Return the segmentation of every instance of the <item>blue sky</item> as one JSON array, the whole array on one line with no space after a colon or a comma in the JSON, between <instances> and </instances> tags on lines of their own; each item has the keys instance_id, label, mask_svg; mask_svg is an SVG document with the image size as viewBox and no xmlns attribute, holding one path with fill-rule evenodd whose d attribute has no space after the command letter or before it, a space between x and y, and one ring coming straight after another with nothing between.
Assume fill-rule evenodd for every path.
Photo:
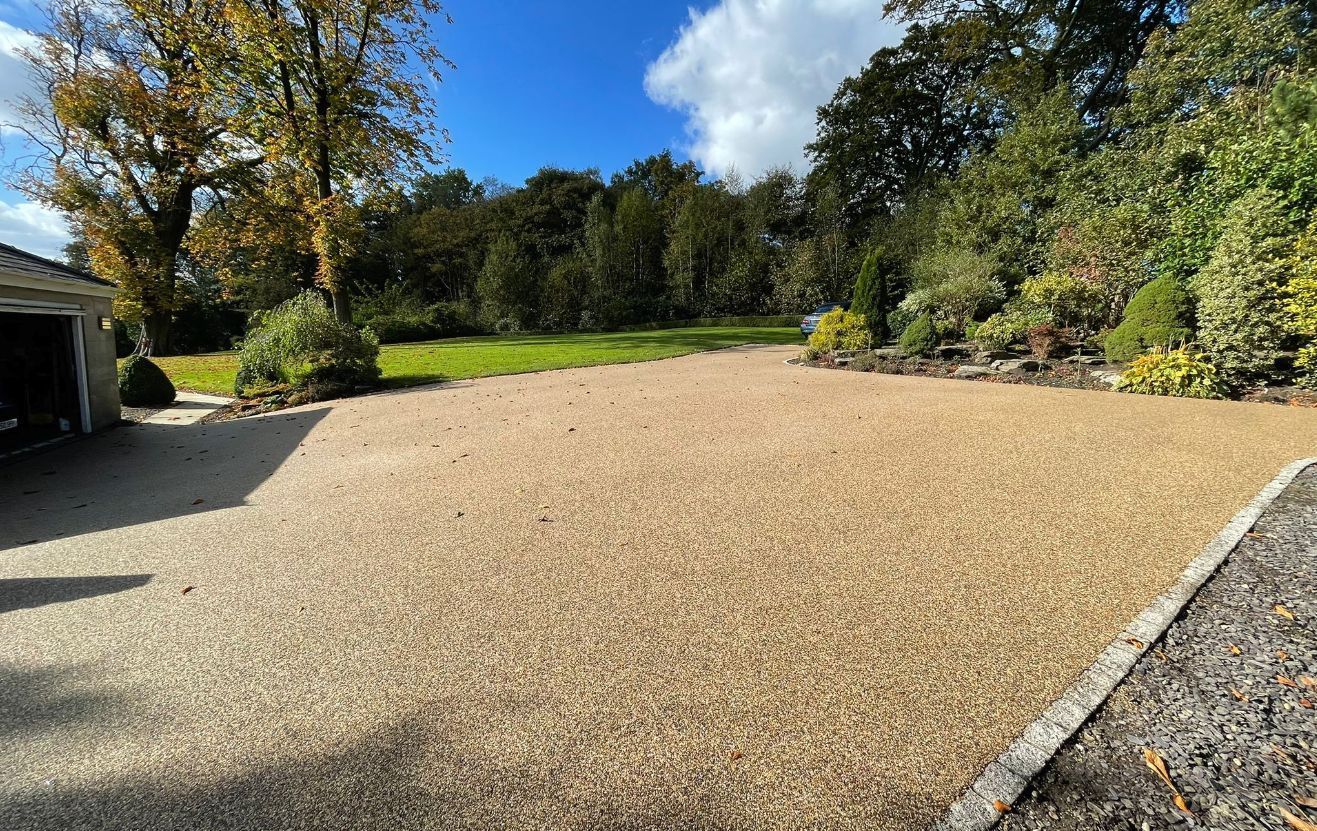
<instances>
[{"instance_id":1,"label":"blue sky","mask_svg":"<svg viewBox=\"0 0 1317 831\"><path fill-rule=\"evenodd\" d=\"M800 148L813 137L814 108L826 101L842 78L859 70L874 50L899 40L900 28L882 19L880 0L656 0L645 2L583 0L570 4L548 4L531 0L448 0L445 5L455 22L435 25L441 49L458 65L435 92L440 122L454 139L445 149L454 165L466 168L475 180L489 175L517 185L544 165L600 168L606 177L634 160L670 147L679 158L693 158L714 177L733 167L749 179L773 165L790 164L801 172L808 166ZM0 241L56 257L66 237L60 217L0 185ZM38 4L29 0L0 0L0 123L14 118L4 103L23 89L22 65L13 54L42 23ZM6 161L20 152L14 132L0 131Z\"/></svg>"}]
</instances>

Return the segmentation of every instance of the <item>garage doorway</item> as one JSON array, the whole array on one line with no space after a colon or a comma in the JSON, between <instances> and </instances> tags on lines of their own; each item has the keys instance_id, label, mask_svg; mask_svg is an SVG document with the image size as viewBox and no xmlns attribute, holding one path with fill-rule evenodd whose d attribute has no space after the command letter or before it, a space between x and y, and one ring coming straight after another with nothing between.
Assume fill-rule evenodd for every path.
<instances>
[{"instance_id":1,"label":"garage doorway","mask_svg":"<svg viewBox=\"0 0 1317 831\"><path fill-rule=\"evenodd\" d=\"M0 312L0 454L81 432L84 423L79 365L80 347L74 329L80 318L72 315Z\"/></svg>"}]
</instances>

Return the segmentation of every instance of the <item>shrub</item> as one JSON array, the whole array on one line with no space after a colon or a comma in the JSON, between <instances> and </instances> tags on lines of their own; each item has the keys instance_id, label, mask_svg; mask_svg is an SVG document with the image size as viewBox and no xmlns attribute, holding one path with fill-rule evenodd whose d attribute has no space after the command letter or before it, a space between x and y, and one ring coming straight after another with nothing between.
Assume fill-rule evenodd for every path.
<instances>
[{"instance_id":1,"label":"shrub","mask_svg":"<svg viewBox=\"0 0 1317 831\"><path fill-rule=\"evenodd\" d=\"M977 327L974 338L979 344L992 349L999 349L1024 340L1031 329L1051 322L1049 315L1043 309L1026 307L1018 303L1010 303L1001 311L991 316Z\"/></svg>"},{"instance_id":2,"label":"shrub","mask_svg":"<svg viewBox=\"0 0 1317 831\"><path fill-rule=\"evenodd\" d=\"M1129 361L1153 347L1169 347L1191 340L1193 336L1189 323L1192 318L1192 299L1175 278L1168 274L1153 280L1138 290L1127 305L1122 322L1104 341L1104 348L1109 361Z\"/></svg>"},{"instance_id":3,"label":"shrub","mask_svg":"<svg viewBox=\"0 0 1317 831\"><path fill-rule=\"evenodd\" d=\"M1293 270L1284 293L1290 331L1304 339L1305 343L1299 349L1296 364L1301 371L1300 382L1307 387L1317 387L1317 221L1297 241L1291 263Z\"/></svg>"},{"instance_id":4,"label":"shrub","mask_svg":"<svg viewBox=\"0 0 1317 831\"><path fill-rule=\"evenodd\" d=\"M871 342L870 332L863 316L837 308L824 315L820 320L816 329L809 337L809 346L821 353L830 353L839 350L855 350L867 348Z\"/></svg>"},{"instance_id":5,"label":"shrub","mask_svg":"<svg viewBox=\"0 0 1317 831\"><path fill-rule=\"evenodd\" d=\"M862 372L869 372L874 371L877 367L879 362L877 356L871 352L866 352L855 357L849 365L850 370Z\"/></svg>"},{"instance_id":6,"label":"shrub","mask_svg":"<svg viewBox=\"0 0 1317 831\"><path fill-rule=\"evenodd\" d=\"M913 313L902 305L899 305L887 314L888 329L891 337L899 338L918 315Z\"/></svg>"},{"instance_id":7,"label":"shrub","mask_svg":"<svg viewBox=\"0 0 1317 831\"><path fill-rule=\"evenodd\" d=\"M1005 289L1002 283L993 276L997 266L993 259L965 249L952 248L935 250L914 263L916 287L900 304L914 315L929 314L936 319L947 321L957 333L962 332L967 324L978 313L993 308L1004 299Z\"/></svg>"},{"instance_id":8,"label":"shrub","mask_svg":"<svg viewBox=\"0 0 1317 831\"><path fill-rule=\"evenodd\" d=\"M900 340L900 349L905 355L913 357L927 355L938 345L939 341L936 327L930 315L924 314L917 318L907 327Z\"/></svg>"},{"instance_id":9,"label":"shrub","mask_svg":"<svg viewBox=\"0 0 1317 831\"><path fill-rule=\"evenodd\" d=\"M1026 336L1032 355L1040 359L1047 359L1053 357L1060 352L1066 341L1066 332L1050 323L1046 323L1029 329Z\"/></svg>"},{"instance_id":10,"label":"shrub","mask_svg":"<svg viewBox=\"0 0 1317 831\"><path fill-rule=\"evenodd\" d=\"M887 320L890 305L888 293L889 271L882 249L875 249L868 254L863 263L854 291L851 307L852 312L863 316L868 325L874 342L881 343L886 340L890 333Z\"/></svg>"},{"instance_id":11,"label":"shrub","mask_svg":"<svg viewBox=\"0 0 1317 831\"><path fill-rule=\"evenodd\" d=\"M1046 272L1041 275L1026 279L1020 286L1020 300L1032 307L1045 310L1052 320L1063 326L1088 326L1101 320L1105 309L1105 299L1100 289L1091 282L1080 277L1069 274L1056 272Z\"/></svg>"},{"instance_id":12,"label":"shrub","mask_svg":"<svg viewBox=\"0 0 1317 831\"><path fill-rule=\"evenodd\" d=\"M1198 341L1229 384L1236 385L1267 377L1277 360L1284 335L1283 312L1277 295L1290 245L1284 235L1288 220L1274 192L1259 189L1237 200L1231 207L1207 264L1191 280L1190 287L1197 302Z\"/></svg>"},{"instance_id":13,"label":"shrub","mask_svg":"<svg viewBox=\"0 0 1317 831\"><path fill-rule=\"evenodd\" d=\"M354 323L360 328L370 328L382 343L409 342L484 333L484 329L477 325L474 311L469 302L457 301L427 305L418 295L408 292L403 286L394 284L387 287L374 296L358 302L353 309Z\"/></svg>"},{"instance_id":14,"label":"shrub","mask_svg":"<svg viewBox=\"0 0 1317 831\"><path fill-rule=\"evenodd\" d=\"M378 340L370 330L360 331L349 325L339 322L317 292L307 290L267 312L259 312L253 316L252 329L241 348L235 392L241 396L248 387L282 383L298 386L314 385L324 390L334 388L335 393L349 390L354 387L374 384L381 374L377 362L379 351Z\"/></svg>"},{"instance_id":15,"label":"shrub","mask_svg":"<svg viewBox=\"0 0 1317 831\"><path fill-rule=\"evenodd\" d=\"M1137 358L1121 376L1113 388L1127 392L1195 398L1221 398L1227 390L1215 366L1205 360L1206 356L1201 354L1190 354L1183 348L1172 350L1160 348Z\"/></svg>"},{"instance_id":16,"label":"shrub","mask_svg":"<svg viewBox=\"0 0 1317 831\"><path fill-rule=\"evenodd\" d=\"M176 390L172 383L159 367L144 356L134 355L127 358L120 366L118 372L118 381L120 400L123 405L131 407L165 407L172 403L176 396Z\"/></svg>"}]
</instances>

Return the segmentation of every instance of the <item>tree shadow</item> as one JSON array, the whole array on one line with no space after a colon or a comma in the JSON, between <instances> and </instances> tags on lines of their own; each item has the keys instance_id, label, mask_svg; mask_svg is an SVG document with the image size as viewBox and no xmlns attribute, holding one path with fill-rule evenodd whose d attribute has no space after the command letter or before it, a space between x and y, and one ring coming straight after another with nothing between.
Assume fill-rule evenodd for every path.
<instances>
[{"instance_id":1,"label":"tree shadow","mask_svg":"<svg viewBox=\"0 0 1317 831\"><path fill-rule=\"evenodd\" d=\"M0 550L13 547L241 505L249 494L273 474L331 409L326 406L284 414L206 424L182 425L130 424L6 466L0 479Z\"/></svg>"},{"instance_id":2,"label":"tree shadow","mask_svg":"<svg viewBox=\"0 0 1317 831\"><path fill-rule=\"evenodd\" d=\"M9 748L17 748L16 742L42 732L74 724L94 721L118 703L118 698L99 691L89 691L80 681L80 668L60 669L51 668L27 669L0 666L0 740Z\"/></svg>"},{"instance_id":3,"label":"tree shadow","mask_svg":"<svg viewBox=\"0 0 1317 831\"><path fill-rule=\"evenodd\" d=\"M583 828L628 831L643 829L754 829L765 823L750 815L729 816L725 807L714 806L678 791L656 794L648 788L638 802L633 794L591 792L573 797L560 781L573 762L564 758L562 769L524 769L492 753L458 750L439 724L412 713L375 730L327 755L290 750L280 759L246 767L240 763L132 779L110 776L91 786L0 788L0 826L13 831L69 831L76 829L150 829L154 831L267 831L271 829L360 829L364 831L408 831L412 829Z\"/></svg>"},{"instance_id":4,"label":"tree shadow","mask_svg":"<svg viewBox=\"0 0 1317 831\"><path fill-rule=\"evenodd\" d=\"M112 575L78 577L0 578L0 614L24 608L34 608L53 603L59 603L123 591L143 586L154 576L150 574Z\"/></svg>"}]
</instances>

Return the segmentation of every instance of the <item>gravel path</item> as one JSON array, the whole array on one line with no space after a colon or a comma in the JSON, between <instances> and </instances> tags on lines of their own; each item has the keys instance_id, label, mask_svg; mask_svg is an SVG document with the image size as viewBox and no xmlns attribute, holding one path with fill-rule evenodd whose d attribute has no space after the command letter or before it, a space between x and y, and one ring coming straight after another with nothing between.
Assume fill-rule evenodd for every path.
<instances>
[{"instance_id":1,"label":"gravel path","mask_svg":"<svg viewBox=\"0 0 1317 831\"><path fill-rule=\"evenodd\" d=\"M1210 831L1258 831L1287 828L1282 810L1317 823L1317 605L1317 470L1314 466L1297 478L1258 521L1254 535L1244 537L1216 577L1203 589L1168 632L1159 649L1144 657L1095 717L1050 763L1029 795L1003 823L1003 828L1061 831L1195 827ZM1143 748L1151 748L1163 758L1193 817L1175 809L1169 789L1144 763ZM1309 806L1296 803L1295 796L1313 800Z\"/></svg>"},{"instance_id":2,"label":"gravel path","mask_svg":"<svg viewBox=\"0 0 1317 831\"><path fill-rule=\"evenodd\" d=\"M916 828L932 820L1283 465L1317 450L1317 421L1308 410L800 369L782 365L789 348L743 348L655 363L494 378L307 407L255 419L183 427L129 426L6 469L0 488L0 688L0 829L363 829Z\"/></svg>"}]
</instances>

